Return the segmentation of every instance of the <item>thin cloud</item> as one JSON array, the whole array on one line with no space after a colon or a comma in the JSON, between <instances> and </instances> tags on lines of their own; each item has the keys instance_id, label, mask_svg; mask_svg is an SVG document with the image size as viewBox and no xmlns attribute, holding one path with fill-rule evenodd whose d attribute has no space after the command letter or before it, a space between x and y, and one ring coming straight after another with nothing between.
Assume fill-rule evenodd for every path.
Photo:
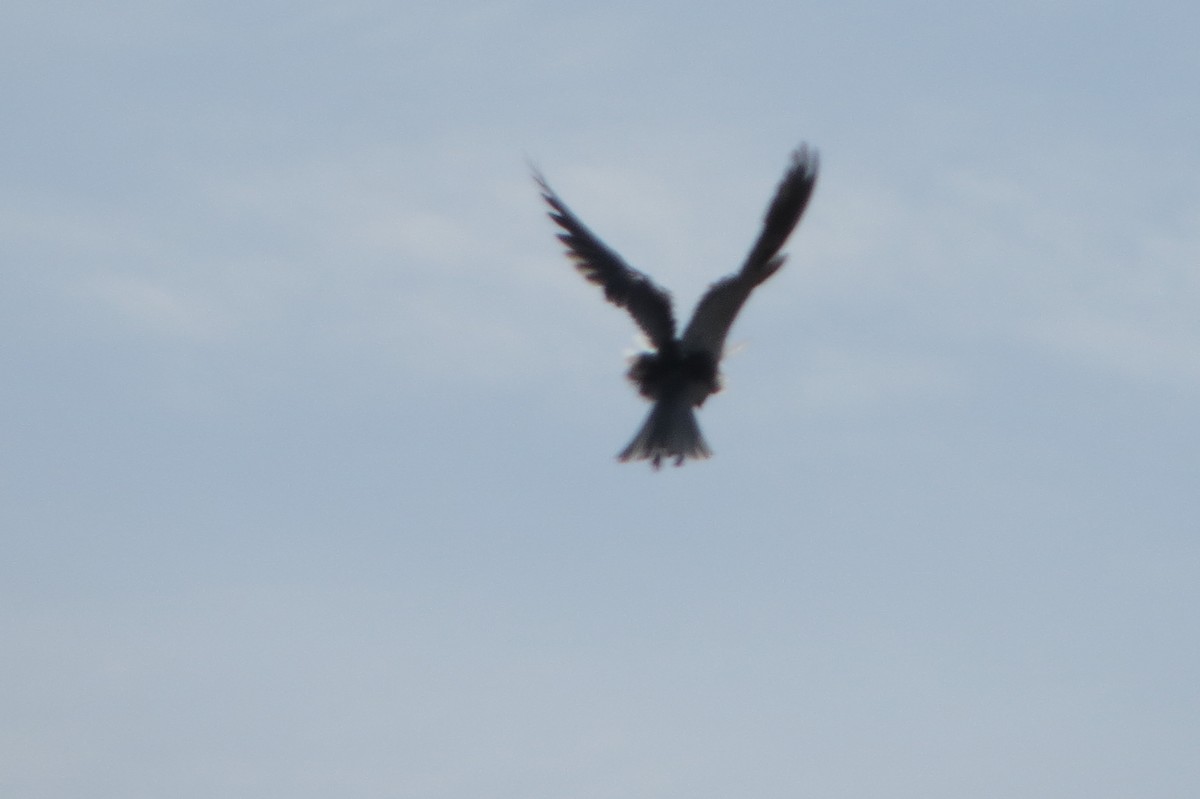
<instances>
[{"instance_id":1,"label":"thin cloud","mask_svg":"<svg viewBox=\"0 0 1200 799\"><path fill-rule=\"evenodd\" d=\"M84 281L84 291L127 323L159 335L204 341L216 339L227 333L230 325L217 312L198 297L140 276L107 274L94 277Z\"/></svg>"}]
</instances>

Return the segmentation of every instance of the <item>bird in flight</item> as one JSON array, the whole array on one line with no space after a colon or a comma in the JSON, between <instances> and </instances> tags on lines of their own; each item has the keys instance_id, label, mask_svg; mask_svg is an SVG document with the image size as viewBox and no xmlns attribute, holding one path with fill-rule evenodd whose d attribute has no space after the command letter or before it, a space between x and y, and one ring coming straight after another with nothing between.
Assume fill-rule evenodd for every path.
<instances>
[{"instance_id":1,"label":"bird in flight","mask_svg":"<svg viewBox=\"0 0 1200 799\"><path fill-rule=\"evenodd\" d=\"M648 460L656 470L664 458L674 458L678 467L688 458L708 458L712 452L702 436L693 410L721 388L718 368L727 335L738 312L753 290L781 268L787 256L778 254L806 208L816 182L818 167L817 153L803 145L792 154L790 164L766 212L761 232L739 270L713 284L700 300L682 336L678 337L670 295L644 274L626 264L575 216L535 169L534 178L546 203L550 206L549 216L563 231L557 234L578 271L589 281L602 287L608 301L628 311L654 348L635 357L627 375L643 397L654 404L641 429L618 457L619 461Z\"/></svg>"}]
</instances>

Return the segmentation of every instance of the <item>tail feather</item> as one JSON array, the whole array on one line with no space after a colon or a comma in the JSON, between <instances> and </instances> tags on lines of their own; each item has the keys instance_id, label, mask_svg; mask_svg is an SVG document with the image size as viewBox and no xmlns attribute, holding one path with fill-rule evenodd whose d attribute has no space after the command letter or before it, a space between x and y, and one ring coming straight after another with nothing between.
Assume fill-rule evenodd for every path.
<instances>
[{"instance_id":1,"label":"tail feather","mask_svg":"<svg viewBox=\"0 0 1200 799\"><path fill-rule=\"evenodd\" d=\"M664 397L655 403L638 433L617 458L623 462L634 460L650 460L655 469L660 467L662 458L675 458L675 465L680 466L686 458L702 459L710 457L712 453L702 435L691 405L683 397Z\"/></svg>"}]
</instances>

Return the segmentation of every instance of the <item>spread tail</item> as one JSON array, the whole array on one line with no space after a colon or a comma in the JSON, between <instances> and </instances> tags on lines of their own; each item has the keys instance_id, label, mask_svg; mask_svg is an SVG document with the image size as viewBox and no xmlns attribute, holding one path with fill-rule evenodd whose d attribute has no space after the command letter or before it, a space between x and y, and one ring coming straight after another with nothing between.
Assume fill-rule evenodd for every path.
<instances>
[{"instance_id":1,"label":"spread tail","mask_svg":"<svg viewBox=\"0 0 1200 799\"><path fill-rule=\"evenodd\" d=\"M655 403L639 432L617 458L623 462L634 460L650 460L654 468L659 468L663 458L675 458L675 465L680 466L686 458L704 459L710 456L711 452L701 433L692 406L682 397L662 397Z\"/></svg>"}]
</instances>

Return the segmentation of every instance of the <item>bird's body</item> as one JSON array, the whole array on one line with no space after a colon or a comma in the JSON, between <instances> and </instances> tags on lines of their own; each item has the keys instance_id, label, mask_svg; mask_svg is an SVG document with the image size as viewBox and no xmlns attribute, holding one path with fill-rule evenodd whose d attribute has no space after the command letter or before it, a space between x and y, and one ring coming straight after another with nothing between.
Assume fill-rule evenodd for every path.
<instances>
[{"instance_id":1,"label":"bird's body","mask_svg":"<svg viewBox=\"0 0 1200 799\"><path fill-rule=\"evenodd\" d=\"M652 353L642 353L635 358L627 375L643 397L655 403L640 432L619 456L619 460L648 459L658 468L663 457L676 457L676 465L681 465L685 458L706 458L712 454L703 438L692 408L701 406L708 396L720 390L717 360L707 351L683 351L676 341L674 346L669 346Z\"/></svg>"},{"instance_id":2,"label":"bird's body","mask_svg":"<svg viewBox=\"0 0 1200 799\"><path fill-rule=\"evenodd\" d=\"M817 157L803 146L793 154L792 162L766 212L762 232L740 270L713 285L700 301L683 335L677 337L670 296L642 273L627 265L576 218L540 175L534 174L553 219L564 231L559 234L578 270L590 281L603 287L607 300L627 310L650 340L655 351L636 356L627 375L641 395L655 404L639 432L618 457L621 461L649 459L656 469L664 458L674 458L678 466L687 458L705 458L712 454L701 434L693 410L720 389L718 365L722 356L725 338L737 314L753 289L774 274L783 264L785 256L777 254L800 219L811 195L817 175Z\"/></svg>"}]
</instances>

